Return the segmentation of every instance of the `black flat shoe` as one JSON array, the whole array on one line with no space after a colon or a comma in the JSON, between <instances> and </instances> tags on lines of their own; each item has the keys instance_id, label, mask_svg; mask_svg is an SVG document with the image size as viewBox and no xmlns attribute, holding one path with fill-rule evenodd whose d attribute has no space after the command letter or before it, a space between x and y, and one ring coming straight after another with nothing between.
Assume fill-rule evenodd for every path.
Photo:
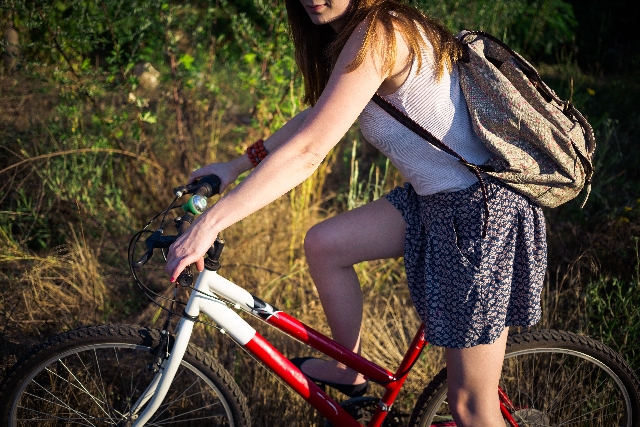
<instances>
[{"instance_id":1,"label":"black flat shoe","mask_svg":"<svg viewBox=\"0 0 640 427\"><path fill-rule=\"evenodd\" d=\"M350 397L358 397L363 395L366 393L368 386L368 380L361 384L354 385L350 384L343 384L326 381L315 378L305 373L301 368L302 364L308 360L318 358L310 357L297 357L290 360L296 367L302 371L305 376L318 385L324 390L324 386L329 386Z\"/></svg>"}]
</instances>

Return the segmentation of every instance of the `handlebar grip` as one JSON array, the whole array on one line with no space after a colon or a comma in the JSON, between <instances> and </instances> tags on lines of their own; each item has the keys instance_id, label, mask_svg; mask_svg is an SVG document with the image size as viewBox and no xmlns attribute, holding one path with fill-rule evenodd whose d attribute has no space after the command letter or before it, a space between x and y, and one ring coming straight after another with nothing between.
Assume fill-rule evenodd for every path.
<instances>
[{"instance_id":1,"label":"handlebar grip","mask_svg":"<svg viewBox=\"0 0 640 427\"><path fill-rule=\"evenodd\" d=\"M221 181L219 177L215 175L209 175L201 178L194 183L198 188L195 193L203 196L210 197L219 193Z\"/></svg>"},{"instance_id":2,"label":"handlebar grip","mask_svg":"<svg viewBox=\"0 0 640 427\"><path fill-rule=\"evenodd\" d=\"M219 177L215 175L207 175L197 180L191 184L181 186L173 189L173 193L178 197L187 194L196 194L209 197L219 193L221 181Z\"/></svg>"},{"instance_id":3,"label":"handlebar grip","mask_svg":"<svg viewBox=\"0 0 640 427\"><path fill-rule=\"evenodd\" d=\"M189 212L187 212L180 218L179 225L177 231L177 235L179 236L183 234L188 229L195 218L195 215Z\"/></svg>"}]
</instances>

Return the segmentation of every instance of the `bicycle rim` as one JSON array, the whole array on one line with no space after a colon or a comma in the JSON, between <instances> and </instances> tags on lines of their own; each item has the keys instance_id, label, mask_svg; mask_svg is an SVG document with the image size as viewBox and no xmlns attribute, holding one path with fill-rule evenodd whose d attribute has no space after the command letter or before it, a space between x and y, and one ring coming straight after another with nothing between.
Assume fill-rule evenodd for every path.
<instances>
[{"instance_id":1,"label":"bicycle rim","mask_svg":"<svg viewBox=\"0 0 640 427\"><path fill-rule=\"evenodd\" d=\"M596 358L579 351L561 348L543 348L518 351L510 354L505 358L501 386L511 400L516 410L514 417L519 424L535 426L583 426L588 427L632 426L631 417L632 406L630 394L620 378L612 369ZM540 372L540 378L530 378L529 372Z\"/></svg>"},{"instance_id":2,"label":"bicycle rim","mask_svg":"<svg viewBox=\"0 0 640 427\"><path fill-rule=\"evenodd\" d=\"M132 424L131 408L155 376L147 367L152 360L151 348L131 343L114 342L85 345L73 348L49 358L38 365L21 385L15 396L10 412L9 425L22 427L95 426L110 426L127 427ZM233 425L232 413L220 391L206 374L184 359L162 404L146 426L179 427L204 426L222 426Z\"/></svg>"},{"instance_id":3,"label":"bicycle rim","mask_svg":"<svg viewBox=\"0 0 640 427\"><path fill-rule=\"evenodd\" d=\"M500 385L513 404L511 411L519 426L543 427L558 426L587 427L632 427L638 416L638 399L637 380L622 360L613 360L610 354L595 349L593 345L554 346L554 339L547 341L546 346L536 347L528 343L522 346L516 344L508 347L503 366ZM415 408L419 411L415 425L426 427L455 426L447 402L446 372L441 372L425 391ZM615 354L608 348L609 353Z\"/></svg>"}]
</instances>

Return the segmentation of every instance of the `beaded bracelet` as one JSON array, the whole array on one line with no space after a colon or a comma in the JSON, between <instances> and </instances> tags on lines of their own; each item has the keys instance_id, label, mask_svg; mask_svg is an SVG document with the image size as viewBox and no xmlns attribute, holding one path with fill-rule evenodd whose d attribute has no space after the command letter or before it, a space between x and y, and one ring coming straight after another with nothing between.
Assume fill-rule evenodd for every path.
<instances>
[{"instance_id":1,"label":"beaded bracelet","mask_svg":"<svg viewBox=\"0 0 640 427\"><path fill-rule=\"evenodd\" d=\"M263 139L259 139L252 145L247 148L246 151L247 154L254 167L255 167L267 156L268 152L265 147Z\"/></svg>"}]
</instances>

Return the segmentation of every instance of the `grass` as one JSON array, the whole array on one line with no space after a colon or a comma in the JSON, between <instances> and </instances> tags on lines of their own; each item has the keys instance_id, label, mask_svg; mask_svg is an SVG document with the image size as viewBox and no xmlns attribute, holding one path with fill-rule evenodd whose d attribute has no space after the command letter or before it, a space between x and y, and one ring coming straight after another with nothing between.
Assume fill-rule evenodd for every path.
<instances>
[{"instance_id":1,"label":"grass","mask_svg":"<svg viewBox=\"0 0 640 427\"><path fill-rule=\"evenodd\" d=\"M0 245L3 249L0 255L0 339L2 343L0 354L2 359L0 374L16 360L17 356L22 353L31 345L48 337L57 332L92 323L103 323L112 310L111 304L115 300L111 283L110 270L98 261L99 254L88 244L81 232L72 228L69 233L75 238L69 244L55 248L46 254L39 254L24 251L0 229Z\"/></svg>"},{"instance_id":2,"label":"grass","mask_svg":"<svg viewBox=\"0 0 640 427\"><path fill-rule=\"evenodd\" d=\"M322 309L303 257L298 257L293 264L288 264L291 218L296 213L291 209L290 198L286 196L224 232L226 242L220 274L243 286L249 291L324 333L329 334ZM405 285L401 259L361 263L356 267L362 282L365 301L364 337L363 355L376 363L391 369L398 365L420 323L412 305ZM283 423L303 426L312 425L321 426L325 423L304 401L215 329L199 325L195 341L218 359L233 374L249 401L255 425L262 426ZM398 401L397 407L409 413L417 396L428 381L443 365L442 352L436 348L426 353L413 372ZM310 354L320 355L274 329L270 329L256 320L249 317L248 321L288 357ZM134 323L151 324L158 313L154 305L132 319ZM310 210L308 228L323 211L312 206ZM163 315L155 321L156 327L160 327Z\"/></svg>"}]
</instances>

